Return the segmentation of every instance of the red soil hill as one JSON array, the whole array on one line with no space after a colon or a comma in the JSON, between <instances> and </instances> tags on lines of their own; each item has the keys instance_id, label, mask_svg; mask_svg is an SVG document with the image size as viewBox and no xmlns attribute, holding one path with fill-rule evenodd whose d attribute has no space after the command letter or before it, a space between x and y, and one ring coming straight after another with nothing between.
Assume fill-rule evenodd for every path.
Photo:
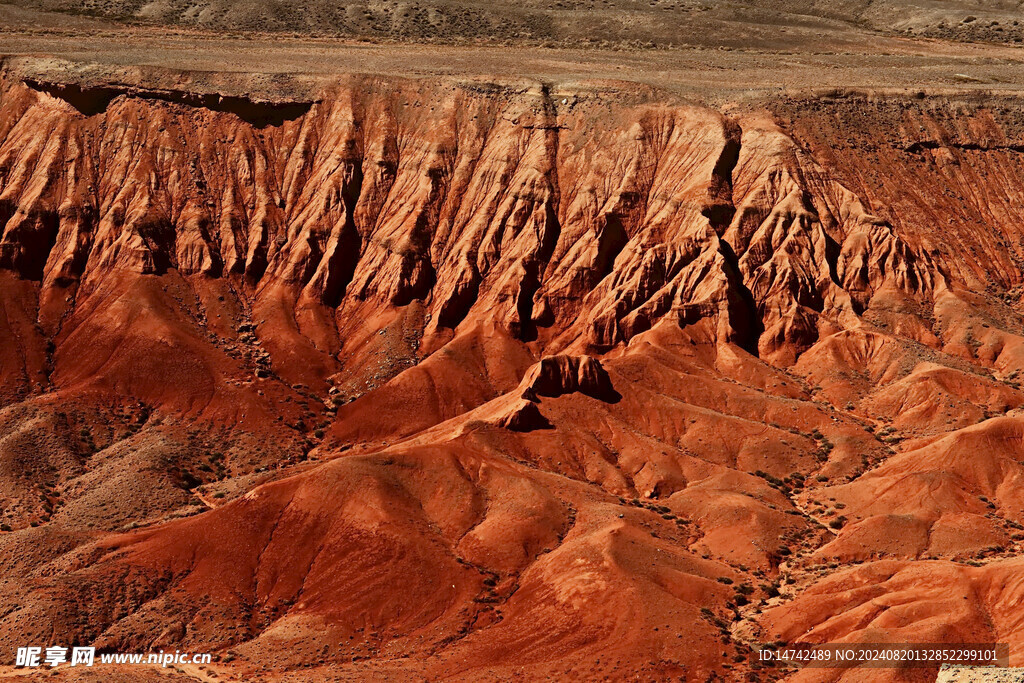
<instances>
[{"instance_id":1,"label":"red soil hill","mask_svg":"<svg viewBox=\"0 0 1024 683\"><path fill-rule=\"evenodd\" d=\"M170 648L219 652L221 674L250 680L409 677L504 680L513 677L771 680L781 672L761 668L751 647L769 640L997 640L1024 648L1019 609L1024 416L1020 232L1024 163L1015 122L984 102L957 111L941 103L850 97L774 104L773 114L728 115L615 83L580 87L348 78L314 102L256 102L137 90L87 91L8 76L0 88L0 517L0 647L45 640L127 650Z\"/></svg>"}]
</instances>

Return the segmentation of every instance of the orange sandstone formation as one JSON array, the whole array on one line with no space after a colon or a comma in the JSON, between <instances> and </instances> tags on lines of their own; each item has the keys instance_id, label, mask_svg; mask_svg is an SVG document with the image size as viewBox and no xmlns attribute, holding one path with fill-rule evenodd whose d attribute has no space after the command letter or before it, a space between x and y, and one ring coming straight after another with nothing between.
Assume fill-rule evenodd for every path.
<instances>
[{"instance_id":1,"label":"orange sandstone formation","mask_svg":"<svg viewBox=\"0 0 1024 683\"><path fill-rule=\"evenodd\" d=\"M619 84L562 86L349 77L311 102L260 102L191 94L45 84L6 73L0 92L0 490L6 531L0 533L0 644L10 648L34 638L126 650L168 647L221 653L223 672L271 679L394 676L477 680L528 677L770 680L751 648L769 639L958 641L974 634L1024 647L1017 606L1024 504L1020 455L1024 318L1020 309L1023 159L1013 121L985 107L955 112L929 101L879 102L855 96L772 105L772 112L727 114ZM800 675L837 681L828 670Z\"/></svg>"}]
</instances>

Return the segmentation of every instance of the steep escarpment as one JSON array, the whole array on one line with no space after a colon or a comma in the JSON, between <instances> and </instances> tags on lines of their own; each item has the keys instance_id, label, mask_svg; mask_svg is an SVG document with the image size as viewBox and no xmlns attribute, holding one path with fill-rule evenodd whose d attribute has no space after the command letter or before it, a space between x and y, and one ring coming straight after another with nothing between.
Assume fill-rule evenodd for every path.
<instances>
[{"instance_id":1,"label":"steep escarpment","mask_svg":"<svg viewBox=\"0 0 1024 683\"><path fill-rule=\"evenodd\" d=\"M845 187L830 178L770 122L729 119L709 110L649 102L623 106L608 92L553 93L545 86L500 87L358 80L339 87L296 118L260 128L231 113L125 94L112 98L101 112L85 117L54 89L12 82L4 89L0 170L3 231L0 264L24 278L37 281L50 333L67 312L66 292L86 301L113 273L198 275L232 282L251 296L272 344L291 347L321 368L368 343L369 328L350 324L421 302L427 346L435 346L467 326L494 322L524 341L539 339L549 348L612 348L668 317L687 324L708 316L719 320L719 335L768 355L807 347L825 329L848 327L875 292L888 286L911 297L928 296L936 285L936 269Z\"/></svg>"},{"instance_id":2,"label":"steep escarpment","mask_svg":"<svg viewBox=\"0 0 1024 683\"><path fill-rule=\"evenodd\" d=\"M1020 154L1013 117L994 115L1001 102L877 101L850 95L730 115L625 84L504 83L347 77L309 101L287 103L110 86L103 90L21 79L10 70L0 94L0 645L15 647L28 637L126 650L168 647L220 653L219 675L317 678L410 677L502 680L516 676L774 680L753 652L765 640L947 639L978 626L994 640L1020 641L1014 590L996 586L1017 574L1024 535L1020 456L1024 330L1017 256L998 245L1021 239L1014 200ZM933 134L881 124L893 112ZM956 631L933 628L938 612L955 614ZM895 626L877 605L905 605ZM922 571L944 585L914 588ZM851 613L873 614L868 629ZM974 228L958 215L976 209Z\"/></svg>"},{"instance_id":3,"label":"steep escarpment","mask_svg":"<svg viewBox=\"0 0 1024 683\"><path fill-rule=\"evenodd\" d=\"M1020 177L1024 160L1024 130L1018 101L995 99L981 106L976 97L927 97L922 92L912 107L889 99L858 96L843 97L801 105L797 100L777 103L773 108L803 146L831 169L835 177L924 251L936 256L937 267L975 288L1018 286L1021 276L1021 250L1019 229L1021 200Z\"/></svg>"}]
</instances>

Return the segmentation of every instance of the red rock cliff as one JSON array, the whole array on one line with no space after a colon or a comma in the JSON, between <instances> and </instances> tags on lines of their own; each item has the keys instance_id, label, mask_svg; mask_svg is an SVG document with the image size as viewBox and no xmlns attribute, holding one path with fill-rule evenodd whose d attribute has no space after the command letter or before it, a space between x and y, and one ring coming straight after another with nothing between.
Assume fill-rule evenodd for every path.
<instances>
[{"instance_id":1,"label":"red rock cliff","mask_svg":"<svg viewBox=\"0 0 1024 683\"><path fill-rule=\"evenodd\" d=\"M95 88L22 80L9 71L0 93L0 647L79 642L128 651L175 647L223 654L222 673L253 681L264 671L300 678L611 679L760 680L752 647L782 640L1006 641L1019 651L1023 551L1024 325L1019 127L998 100L971 103L849 95L767 103L765 112L728 114L622 84L565 86L348 77L309 102L285 102L107 85Z\"/></svg>"}]
</instances>

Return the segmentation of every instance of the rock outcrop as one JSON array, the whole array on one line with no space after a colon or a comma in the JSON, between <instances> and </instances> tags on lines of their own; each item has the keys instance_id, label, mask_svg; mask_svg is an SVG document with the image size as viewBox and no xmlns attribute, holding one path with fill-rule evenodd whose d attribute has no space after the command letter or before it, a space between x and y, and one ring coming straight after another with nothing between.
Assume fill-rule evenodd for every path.
<instances>
[{"instance_id":1,"label":"rock outcrop","mask_svg":"<svg viewBox=\"0 0 1024 683\"><path fill-rule=\"evenodd\" d=\"M498 419L497 424L502 427L510 430L524 432L552 427L550 423L542 414L536 404L528 400L521 400L510 406L507 411Z\"/></svg>"},{"instance_id":2,"label":"rock outcrop","mask_svg":"<svg viewBox=\"0 0 1024 683\"><path fill-rule=\"evenodd\" d=\"M577 356L557 355L543 358L529 369L520 384L519 389L523 398L529 401L537 401L539 396L555 397L571 393L578 392L604 400L613 400L617 395L612 385L611 379L599 360L589 356Z\"/></svg>"}]
</instances>

